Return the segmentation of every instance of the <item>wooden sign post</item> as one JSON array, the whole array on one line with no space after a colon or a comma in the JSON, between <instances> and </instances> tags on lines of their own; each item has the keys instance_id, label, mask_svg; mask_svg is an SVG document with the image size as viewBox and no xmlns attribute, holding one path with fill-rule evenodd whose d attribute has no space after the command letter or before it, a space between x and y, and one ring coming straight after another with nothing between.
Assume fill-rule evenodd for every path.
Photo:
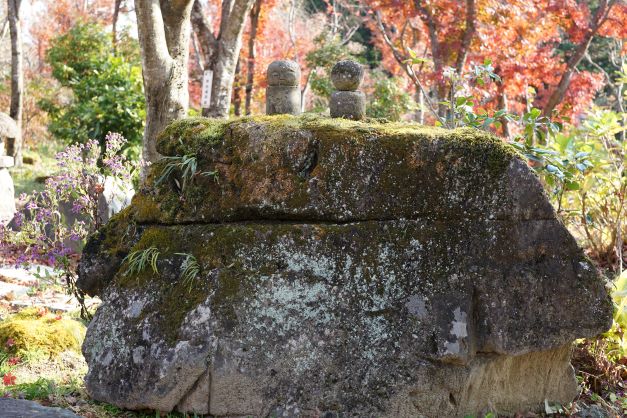
<instances>
[{"instance_id":1,"label":"wooden sign post","mask_svg":"<svg viewBox=\"0 0 627 418\"><path fill-rule=\"evenodd\" d=\"M211 92L212 88L213 72L210 70L205 70L203 74L202 89L201 104L202 112L203 116L206 116L206 111L209 109L211 101Z\"/></svg>"}]
</instances>

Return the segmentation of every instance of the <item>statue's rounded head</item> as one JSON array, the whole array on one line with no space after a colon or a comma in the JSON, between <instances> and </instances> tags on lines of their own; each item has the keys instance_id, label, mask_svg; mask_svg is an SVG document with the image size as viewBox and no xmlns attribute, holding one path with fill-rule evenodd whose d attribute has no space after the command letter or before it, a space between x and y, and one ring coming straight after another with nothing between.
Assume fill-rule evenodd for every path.
<instances>
[{"instance_id":1,"label":"statue's rounded head","mask_svg":"<svg viewBox=\"0 0 627 418\"><path fill-rule=\"evenodd\" d=\"M271 63L267 69L267 81L269 86L298 86L300 83L300 78L301 74L299 65L296 62L287 60L279 60Z\"/></svg>"},{"instance_id":2,"label":"statue's rounded head","mask_svg":"<svg viewBox=\"0 0 627 418\"><path fill-rule=\"evenodd\" d=\"M355 91L359 87L364 75L364 71L362 65L352 60L341 60L334 65L331 72L331 81L336 89L342 91Z\"/></svg>"}]
</instances>

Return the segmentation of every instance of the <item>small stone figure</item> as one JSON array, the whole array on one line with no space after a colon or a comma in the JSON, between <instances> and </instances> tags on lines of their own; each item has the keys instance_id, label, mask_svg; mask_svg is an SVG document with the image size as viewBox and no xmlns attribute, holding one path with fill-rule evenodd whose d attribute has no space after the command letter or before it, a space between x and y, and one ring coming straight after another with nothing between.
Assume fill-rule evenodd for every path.
<instances>
[{"instance_id":1,"label":"small stone figure","mask_svg":"<svg viewBox=\"0 0 627 418\"><path fill-rule=\"evenodd\" d=\"M363 119L365 115L365 96L363 92L357 90L363 78L364 73L363 68L359 63L349 60L343 60L336 63L331 72L331 80L334 86L338 91L332 92L330 103L330 116L355 120Z\"/></svg>"},{"instance_id":2,"label":"small stone figure","mask_svg":"<svg viewBox=\"0 0 627 418\"><path fill-rule=\"evenodd\" d=\"M266 92L266 114L270 115L275 114L290 114L297 115L301 113L300 69L297 63L289 60L279 60L271 63L267 69L267 80L268 86Z\"/></svg>"}]
</instances>

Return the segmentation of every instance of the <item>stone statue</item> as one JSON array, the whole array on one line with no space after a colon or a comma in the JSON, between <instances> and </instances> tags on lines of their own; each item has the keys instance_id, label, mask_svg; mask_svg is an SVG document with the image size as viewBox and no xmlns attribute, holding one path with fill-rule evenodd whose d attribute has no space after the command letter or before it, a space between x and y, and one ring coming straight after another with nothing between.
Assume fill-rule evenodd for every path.
<instances>
[{"instance_id":1,"label":"stone statue","mask_svg":"<svg viewBox=\"0 0 627 418\"><path fill-rule=\"evenodd\" d=\"M351 60L343 60L336 63L331 72L331 80L334 86L338 91L332 92L330 103L330 113L331 117L344 118L355 120L363 119L365 115L365 96L363 92L357 90L363 78L364 73L363 68L359 63Z\"/></svg>"},{"instance_id":2,"label":"stone statue","mask_svg":"<svg viewBox=\"0 0 627 418\"><path fill-rule=\"evenodd\" d=\"M19 135L19 131L16 122L7 114L0 112L0 156L7 155L13 155L14 151L14 144L15 140Z\"/></svg>"},{"instance_id":3,"label":"stone statue","mask_svg":"<svg viewBox=\"0 0 627 418\"><path fill-rule=\"evenodd\" d=\"M266 114L270 115L277 114L290 114L297 115L301 113L300 69L297 63L289 60L280 60L272 62L268 67L267 72L266 109Z\"/></svg>"}]
</instances>

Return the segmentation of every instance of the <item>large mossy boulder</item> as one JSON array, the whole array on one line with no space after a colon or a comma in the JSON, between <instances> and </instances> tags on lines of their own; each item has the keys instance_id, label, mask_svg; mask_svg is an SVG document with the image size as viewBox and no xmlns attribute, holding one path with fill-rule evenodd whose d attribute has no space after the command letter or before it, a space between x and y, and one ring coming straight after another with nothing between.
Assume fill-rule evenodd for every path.
<instances>
[{"instance_id":1,"label":"large mossy boulder","mask_svg":"<svg viewBox=\"0 0 627 418\"><path fill-rule=\"evenodd\" d=\"M563 225L557 219L536 177L508 146L488 134L468 129L451 131L406 124L352 122L308 116L275 116L231 120L189 119L174 123L159 137L158 150L167 158L152 166L146 183L129 206L89 239L81 261L79 287L104 299L89 327L83 349L89 368L85 383L93 398L131 409L175 410L218 416L301 416L452 417L492 410L505 414L542 407L545 400L566 403L578 393L570 358L571 341L605 331L611 323L611 303L601 279ZM196 176L185 176L177 169L163 177L168 164L188 161L195 156ZM125 257L145 254L153 253L140 272Z\"/></svg>"}]
</instances>

